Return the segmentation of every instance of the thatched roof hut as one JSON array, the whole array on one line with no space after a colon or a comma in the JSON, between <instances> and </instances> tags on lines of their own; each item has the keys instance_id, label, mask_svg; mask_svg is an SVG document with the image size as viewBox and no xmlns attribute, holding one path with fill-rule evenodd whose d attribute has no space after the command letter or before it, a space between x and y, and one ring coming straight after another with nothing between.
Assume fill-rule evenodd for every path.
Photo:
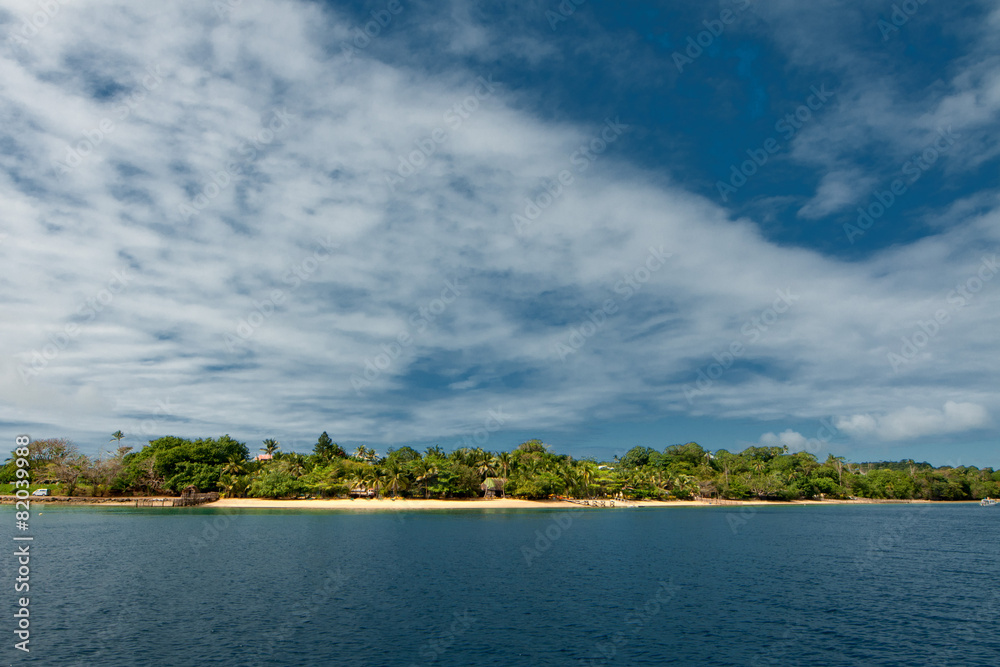
<instances>
[{"instance_id":1,"label":"thatched roof hut","mask_svg":"<svg viewBox=\"0 0 1000 667\"><path fill-rule=\"evenodd\" d=\"M487 477L481 485L481 489L485 492L484 495L487 498L495 498L498 493L505 495L505 490L506 478Z\"/></svg>"}]
</instances>

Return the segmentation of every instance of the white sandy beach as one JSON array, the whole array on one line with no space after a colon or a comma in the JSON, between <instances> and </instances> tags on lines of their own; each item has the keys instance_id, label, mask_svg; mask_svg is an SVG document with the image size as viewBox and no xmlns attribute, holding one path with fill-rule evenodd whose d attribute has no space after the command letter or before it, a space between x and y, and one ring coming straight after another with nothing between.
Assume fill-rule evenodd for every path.
<instances>
[{"instance_id":1,"label":"white sandy beach","mask_svg":"<svg viewBox=\"0 0 1000 667\"><path fill-rule=\"evenodd\" d=\"M502 509L589 509L585 505L559 500L483 499L394 499L289 499L227 498L202 505L202 507L229 508L287 509L373 510L397 511L414 510L453 510L468 509L479 510ZM615 501L615 508L630 507L700 507L746 505L772 505L776 506L801 505L864 504L866 501L839 501L835 500L778 502L768 501L727 501L723 503L702 501L679 501ZM610 509L610 502L605 501L605 508Z\"/></svg>"}]
</instances>

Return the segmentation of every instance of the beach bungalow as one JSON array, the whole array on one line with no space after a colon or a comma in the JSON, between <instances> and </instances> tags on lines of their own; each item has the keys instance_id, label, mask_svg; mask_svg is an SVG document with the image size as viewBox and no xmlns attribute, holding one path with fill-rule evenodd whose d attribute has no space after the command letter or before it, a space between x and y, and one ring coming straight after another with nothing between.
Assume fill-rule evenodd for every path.
<instances>
[{"instance_id":1,"label":"beach bungalow","mask_svg":"<svg viewBox=\"0 0 1000 667\"><path fill-rule=\"evenodd\" d=\"M484 497L488 499L496 498L498 493L505 496L504 488L507 480L503 478L487 477L481 485L481 488L484 492Z\"/></svg>"},{"instance_id":2,"label":"beach bungalow","mask_svg":"<svg viewBox=\"0 0 1000 667\"><path fill-rule=\"evenodd\" d=\"M273 459L273 455L264 453L263 454L259 454L254 457L254 461L267 461Z\"/></svg>"},{"instance_id":3,"label":"beach bungalow","mask_svg":"<svg viewBox=\"0 0 1000 667\"><path fill-rule=\"evenodd\" d=\"M362 486L361 486L350 489L349 495L354 498L358 497L367 498L373 498L376 496L376 492L372 489L368 489Z\"/></svg>"}]
</instances>

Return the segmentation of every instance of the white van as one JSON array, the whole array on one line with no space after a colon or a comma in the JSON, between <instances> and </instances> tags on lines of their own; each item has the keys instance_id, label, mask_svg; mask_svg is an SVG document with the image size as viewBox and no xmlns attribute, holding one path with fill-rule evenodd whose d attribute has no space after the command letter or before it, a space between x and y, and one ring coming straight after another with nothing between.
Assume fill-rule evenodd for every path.
<instances>
[{"instance_id":1,"label":"white van","mask_svg":"<svg viewBox=\"0 0 1000 667\"><path fill-rule=\"evenodd\" d=\"M37 489L31 494L34 496L49 496L49 490L47 489Z\"/></svg>"}]
</instances>

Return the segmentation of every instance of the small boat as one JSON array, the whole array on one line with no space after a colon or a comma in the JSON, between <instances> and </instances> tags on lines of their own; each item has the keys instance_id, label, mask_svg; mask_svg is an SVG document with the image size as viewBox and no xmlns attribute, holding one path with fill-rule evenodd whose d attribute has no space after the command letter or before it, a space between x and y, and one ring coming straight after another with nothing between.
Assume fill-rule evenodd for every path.
<instances>
[{"instance_id":1,"label":"small boat","mask_svg":"<svg viewBox=\"0 0 1000 667\"><path fill-rule=\"evenodd\" d=\"M981 506L992 506L997 504L997 499L986 497L981 500Z\"/></svg>"}]
</instances>

